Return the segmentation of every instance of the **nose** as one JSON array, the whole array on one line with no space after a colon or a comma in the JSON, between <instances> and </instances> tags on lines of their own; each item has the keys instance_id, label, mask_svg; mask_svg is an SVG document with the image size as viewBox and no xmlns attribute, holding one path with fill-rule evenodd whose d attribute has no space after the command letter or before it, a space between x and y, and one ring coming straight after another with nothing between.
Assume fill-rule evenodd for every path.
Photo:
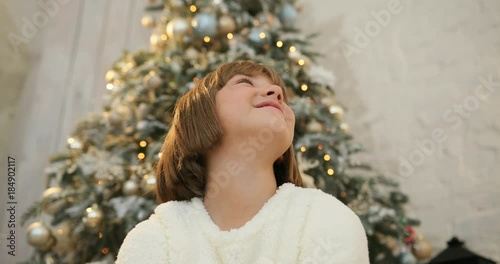
<instances>
[{"instance_id":1,"label":"nose","mask_svg":"<svg viewBox=\"0 0 500 264\"><path fill-rule=\"evenodd\" d=\"M270 85L265 91L265 95L268 97L272 97L276 99L280 103L284 102L283 101L283 92L281 87L277 85Z\"/></svg>"}]
</instances>

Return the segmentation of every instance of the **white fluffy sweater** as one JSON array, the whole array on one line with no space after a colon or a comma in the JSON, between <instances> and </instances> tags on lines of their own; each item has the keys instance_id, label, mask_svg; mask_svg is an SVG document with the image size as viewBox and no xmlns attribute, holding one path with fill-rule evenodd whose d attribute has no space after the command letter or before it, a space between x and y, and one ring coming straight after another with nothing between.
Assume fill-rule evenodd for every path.
<instances>
[{"instance_id":1,"label":"white fluffy sweater","mask_svg":"<svg viewBox=\"0 0 500 264\"><path fill-rule=\"evenodd\" d=\"M346 206L334 197L317 189L300 188L290 183L284 183L264 205L256 215L242 227L222 232L211 219L200 198L196 197L189 201L172 201L158 205L153 215L147 220L140 223L128 233L120 249L116 263L166 263L213 264L217 263L238 264L316 263L341 264L369 264L367 242L363 227L358 217Z\"/></svg>"}]
</instances>

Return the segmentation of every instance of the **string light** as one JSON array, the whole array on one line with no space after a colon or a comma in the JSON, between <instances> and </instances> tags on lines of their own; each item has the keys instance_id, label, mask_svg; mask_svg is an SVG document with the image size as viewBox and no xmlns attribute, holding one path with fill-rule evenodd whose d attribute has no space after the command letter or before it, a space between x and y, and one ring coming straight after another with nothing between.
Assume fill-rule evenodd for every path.
<instances>
[{"instance_id":1,"label":"string light","mask_svg":"<svg viewBox=\"0 0 500 264\"><path fill-rule=\"evenodd\" d=\"M104 254L108 254L109 252L109 248L103 248L101 252Z\"/></svg>"},{"instance_id":2,"label":"string light","mask_svg":"<svg viewBox=\"0 0 500 264\"><path fill-rule=\"evenodd\" d=\"M323 149L323 145L318 145L318 149L321 150Z\"/></svg>"},{"instance_id":3,"label":"string light","mask_svg":"<svg viewBox=\"0 0 500 264\"><path fill-rule=\"evenodd\" d=\"M158 154L158 158L161 158L162 156L162 152L159 152Z\"/></svg>"},{"instance_id":4,"label":"string light","mask_svg":"<svg viewBox=\"0 0 500 264\"><path fill-rule=\"evenodd\" d=\"M304 146L303 146L300 148L301 152L305 152L306 151L306 147Z\"/></svg>"},{"instance_id":5,"label":"string light","mask_svg":"<svg viewBox=\"0 0 500 264\"><path fill-rule=\"evenodd\" d=\"M299 59L298 62L299 65L302 66L306 63L305 62L303 59Z\"/></svg>"},{"instance_id":6,"label":"string light","mask_svg":"<svg viewBox=\"0 0 500 264\"><path fill-rule=\"evenodd\" d=\"M114 85L110 83L109 82L106 86L107 89L111 91L112 90L114 89Z\"/></svg>"},{"instance_id":7,"label":"string light","mask_svg":"<svg viewBox=\"0 0 500 264\"><path fill-rule=\"evenodd\" d=\"M190 7L190 11L194 13L195 11L196 13L197 7L195 5L191 5Z\"/></svg>"},{"instance_id":8,"label":"string light","mask_svg":"<svg viewBox=\"0 0 500 264\"><path fill-rule=\"evenodd\" d=\"M103 233L101 232L98 233L98 234L100 240L103 236Z\"/></svg>"},{"instance_id":9,"label":"string light","mask_svg":"<svg viewBox=\"0 0 500 264\"><path fill-rule=\"evenodd\" d=\"M280 48L283 46L283 42L281 41L277 41L276 44L277 47Z\"/></svg>"},{"instance_id":10,"label":"string light","mask_svg":"<svg viewBox=\"0 0 500 264\"><path fill-rule=\"evenodd\" d=\"M228 33L227 36L228 39L232 39L233 38L233 34L232 33Z\"/></svg>"},{"instance_id":11,"label":"string light","mask_svg":"<svg viewBox=\"0 0 500 264\"><path fill-rule=\"evenodd\" d=\"M140 153L136 156L139 157L137 158L141 160L145 158L145 154L144 153Z\"/></svg>"},{"instance_id":12,"label":"string light","mask_svg":"<svg viewBox=\"0 0 500 264\"><path fill-rule=\"evenodd\" d=\"M307 91L308 87L306 84L304 84L301 86L301 90L303 91Z\"/></svg>"},{"instance_id":13,"label":"string light","mask_svg":"<svg viewBox=\"0 0 500 264\"><path fill-rule=\"evenodd\" d=\"M210 37L206 36L205 35L204 40L206 43L210 42Z\"/></svg>"},{"instance_id":14,"label":"string light","mask_svg":"<svg viewBox=\"0 0 500 264\"><path fill-rule=\"evenodd\" d=\"M330 169L327 170L328 175L330 175L330 176L334 174L334 170L330 168Z\"/></svg>"},{"instance_id":15,"label":"string light","mask_svg":"<svg viewBox=\"0 0 500 264\"><path fill-rule=\"evenodd\" d=\"M169 37L165 34L163 34L160 36L161 40L166 41L168 38Z\"/></svg>"},{"instance_id":16,"label":"string light","mask_svg":"<svg viewBox=\"0 0 500 264\"><path fill-rule=\"evenodd\" d=\"M324 154L324 159L325 161L329 161L330 159L330 155L326 154L325 156Z\"/></svg>"},{"instance_id":17,"label":"string light","mask_svg":"<svg viewBox=\"0 0 500 264\"><path fill-rule=\"evenodd\" d=\"M295 52L296 50L295 46L290 46L290 49L289 47L290 52Z\"/></svg>"},{"instance_id":18,"label":"string light","mask_svg":"<svg viewBox=\"0 0 500 264\"><path fill-rule=\"evenodd\" d=\"M74 143L75 139L74 141L74 138L68 138L67 142L69 143L67 144L71 144Z\"/></svg>"},{"instance_id":19,"label":"string light","mask_svg":"<svg viewBox=\"0 0 500 264\"><path fill-rule=\"evenodd\" d=\"M267 36L266 35L265 32L261 32L259 35L260 38L263 39Z\"/></svg>"},{"instance_id":20,"label":"string light","mask_svg":"<svg viewBox=\"0 0 500 264\"><path fill-rule=\"evenodd\" d=\"M146 141L142 141L138 144L142 147L146 147L147 146L147 142Z\"/></svg>"}]
</instances>

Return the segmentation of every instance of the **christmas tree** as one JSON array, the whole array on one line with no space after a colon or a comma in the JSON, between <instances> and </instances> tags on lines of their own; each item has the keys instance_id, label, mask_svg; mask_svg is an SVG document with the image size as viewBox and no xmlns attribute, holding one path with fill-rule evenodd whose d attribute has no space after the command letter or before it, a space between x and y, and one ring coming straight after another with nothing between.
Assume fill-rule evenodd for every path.
<instances>
[{"instance_id":1,"label":"christmas tree","mask_svg":"<svg viewBox=\"0 0 500 264\"><path fill-rule=\"evenodd\" d=\"M91 115L78 123L67 140L67 152L52 156L46 170L47 186L41 198L23 216L22 223L36 217L40 220L27 227L28 242L36 249L30 260L45 263L113 263L124 237L136 224L148 218L157 205L153 193L156 183L154 167L161 153L161 145L168 130L176 100L221 63L238 60L252 60L269 65L278 71L285 82L290 104L296 115L296 125L293 145L305 187L318 188L335 196L353 210L361 219L368 235L371 263L416 263L430 254L430 246L410 227L418 225L420 221L407 217L403 207L409 198L398 189L397 182L382 175L356 157L356 153L364 151L363 147L352 140L348 124L343 121L344 107L334 99L335 76L315 63L316 53L310 49L310 41L314 34L305 35L295 28L300 7L294 0L237 0L233 1L213 0L150 0L149 14L143 17L141 23L152 30L149 49L124 53L106 74L108 95L102 113Z\"/></svg>"}]
</instances>

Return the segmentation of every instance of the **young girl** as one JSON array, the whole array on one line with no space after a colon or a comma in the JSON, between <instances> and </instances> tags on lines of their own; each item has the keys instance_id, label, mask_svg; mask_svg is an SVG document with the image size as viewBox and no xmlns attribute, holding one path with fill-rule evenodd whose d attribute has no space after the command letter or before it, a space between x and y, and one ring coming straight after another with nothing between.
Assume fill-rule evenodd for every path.
<instances>
[{"instance_id":1,"label":"young girl","mask_svg":"<svg viewBox=\"0 0 500 264\"><path fill-rule=\"evenodd\" d=\"M126 237L120 249L116 263L198 263L202 264L223 263L233 264L244 263L323 263L362 264L369 263L366 235L359 219L349 208L332 196L317 189L302 188L302 181L296 165L292 143L294 132L295 116L288 104L283 82L276 71L267 66L248 61L240 61L221 65L178 100L170 129L163 144L161 157L157 165L157 186L156 193L159 204L150 218L138 224Z\"/></svg>"}]
</instances>

